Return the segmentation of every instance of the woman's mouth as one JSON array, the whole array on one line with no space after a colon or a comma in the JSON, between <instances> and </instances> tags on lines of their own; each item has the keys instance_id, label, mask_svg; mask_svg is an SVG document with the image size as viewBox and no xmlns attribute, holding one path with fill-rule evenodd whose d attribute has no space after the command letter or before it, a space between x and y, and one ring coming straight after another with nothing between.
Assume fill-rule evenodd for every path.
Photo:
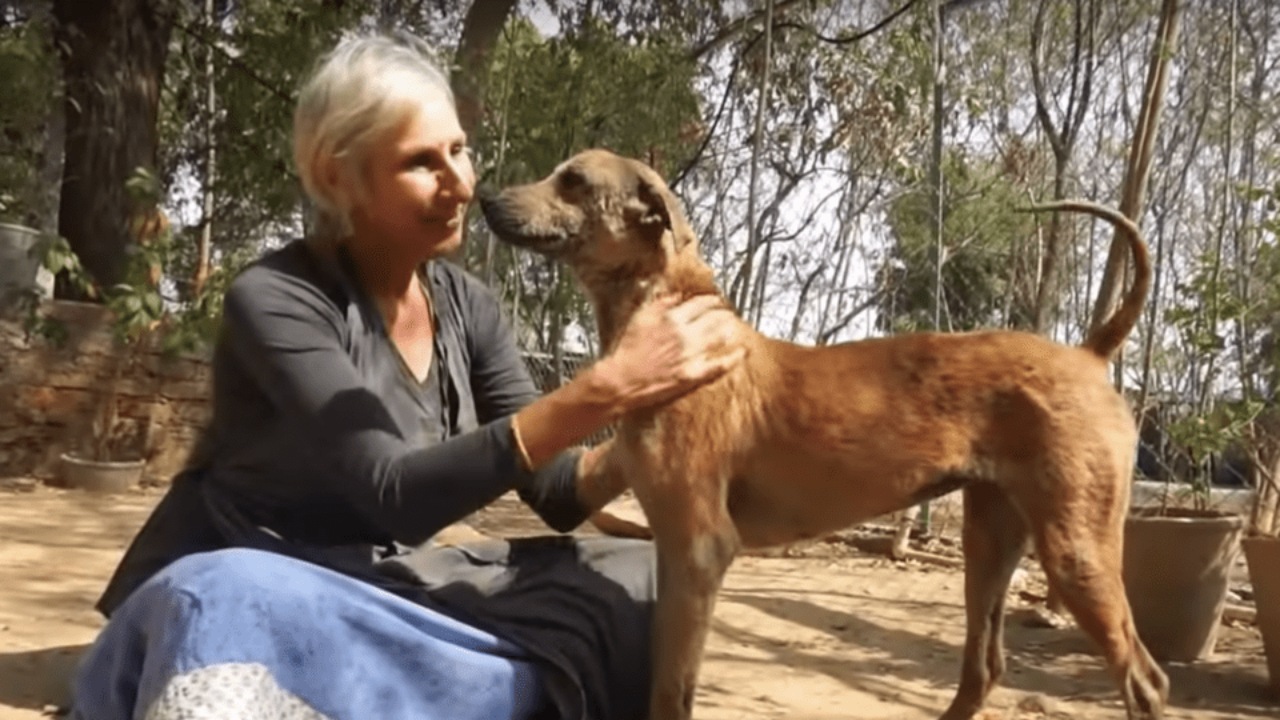
<instances>
[{"instance_id":1,"label":"woman's mouth","mask_svg":"<svg viewBox=\"0 0 1280 720\"><path fill-rule=\"evenodd\" d=\"M459 206L451 218L447 221L447 225L451 230L455 230L461 227L466 217L466 206Z\"/></svg>"},{"instance_id":2,"label":"woman's mouth","mask_svg":"<svg viewBox=\"0 0 1280 720\"><path fill-rule=\"evenodd\" d=\"M465 208L460 208L451 215L435 216L428 216L427 221L430 224L440 224L451 230L455 230L461 227L465 214Z\"/></svg>"}]
</instances>

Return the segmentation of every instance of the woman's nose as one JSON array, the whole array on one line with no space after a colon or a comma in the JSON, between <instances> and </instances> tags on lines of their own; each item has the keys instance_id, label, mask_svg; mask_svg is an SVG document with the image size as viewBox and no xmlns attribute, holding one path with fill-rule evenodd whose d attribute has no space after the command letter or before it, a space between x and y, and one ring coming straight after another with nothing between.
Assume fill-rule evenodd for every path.
<instances>
[{"instance_id":1,"label":"woman's nose","mask_svg":"<svg viewBox=\"0 0 1280 720\"><path fill-rule=\"evenodd\" d=\"M469 159L463 157L447 159L442 185L454 198L463 203L469 202L473 199L475 178Z\"/></svg>"}]
</instances>

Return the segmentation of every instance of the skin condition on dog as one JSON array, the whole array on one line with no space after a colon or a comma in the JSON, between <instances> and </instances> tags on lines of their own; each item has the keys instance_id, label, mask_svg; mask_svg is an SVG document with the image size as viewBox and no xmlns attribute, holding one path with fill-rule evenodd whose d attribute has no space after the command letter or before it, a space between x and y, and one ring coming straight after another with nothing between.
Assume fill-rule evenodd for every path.
<instances>
[{"instance_id":1,"label":"skin condition on dog","mask_svg":"<svg viewBox=\"0 0 1280 720\"><path fill-rule=\"evenodd\" d=\"M1028 542L1034 543L1051 585L1102 650L1132 719L1162 717L1169 682L1136 635L1120 576L1121 542L1136 430L1128 405L1107 381L1108 360L1134 326L1150 286L1150 264L1138 229L1118 212L1076 200L1039 208L1088 212L1118 225L1130 240L1137 269L1134 286L1112 318L1076 348L1035 335L1015 332L923 333L815 348L772 339L741 323L746 360L725 377L658 409L630 414L620 420L613 450L650 522L658 553L659 583L654 622L652 719L688 720L711 613L725 572L740 548L776 545L811 538L964 488L967 633L958 689L942 720L972 719L1003 672L1004 593ZM605 352L636 309L663 294L721 296L678 202L659 176L642 162L591 149L568 159L545 179L480 197L488 225L503 241L560 260L570 267L592 302Z\"/></svg>"}]
</instances>

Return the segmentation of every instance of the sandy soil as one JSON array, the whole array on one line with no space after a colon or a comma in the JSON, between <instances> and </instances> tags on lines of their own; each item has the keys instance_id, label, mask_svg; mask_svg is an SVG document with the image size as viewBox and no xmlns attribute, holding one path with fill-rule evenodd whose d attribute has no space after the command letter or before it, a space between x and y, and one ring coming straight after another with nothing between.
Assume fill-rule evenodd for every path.
<instances>
[{"instance_id":1,"label":"sandy soil","mask_svg":"<svg viewBox=\"0 0 1280 720\"><path fill-rule=\"evenodd\" d=\"M716 613L695 715L700 720L833 719L920 720L937 717L948 703L959 671L959 652L963 637L962 575L952 568L889 561L860 553L845 542L823 542L770 557L743 557L732 568ZM37 719L65 701L67 679L79 655L100 627L100 618L90 609L124 547L158 497L155 489L106 499L24 483L9 483L0 492L0 720ZM1031 567L1011 594L1007 636L1010 671L982 719L1075 718L1081 720L1122 720L1120 701L1090 644L1078 630L1032 627L1032 601L1043 588ZM1254 627L1224 627L1216 656L1208 662L1168 667L1174 689L1170 719L1280 718L1280 706L1267 698L1261 641ZM472 520L481 531L512 536L544 532L542 526L514 503L505 500Z\"/></svg>"}]
</instances>

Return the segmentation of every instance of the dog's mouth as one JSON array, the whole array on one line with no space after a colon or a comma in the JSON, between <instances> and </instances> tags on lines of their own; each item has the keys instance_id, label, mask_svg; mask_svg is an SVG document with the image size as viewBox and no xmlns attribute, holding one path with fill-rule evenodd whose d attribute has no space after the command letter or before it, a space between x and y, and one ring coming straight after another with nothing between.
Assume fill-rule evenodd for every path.
<instances>
[{"instance_id":1,"label":"dog's mouth","mask_svg":"<svg viewBox=\"0 0 1280 720\"><path fill-rule=\"evenodd\" d=\"M486 193L478 199L487 224L498 239L510 245L530 250L548 256L556 256L561 254L568 248L572 235L566 228L559 226L540 226L529 221L513 207L513 203L503 193Z\"/></svg>"}]
</instances>

